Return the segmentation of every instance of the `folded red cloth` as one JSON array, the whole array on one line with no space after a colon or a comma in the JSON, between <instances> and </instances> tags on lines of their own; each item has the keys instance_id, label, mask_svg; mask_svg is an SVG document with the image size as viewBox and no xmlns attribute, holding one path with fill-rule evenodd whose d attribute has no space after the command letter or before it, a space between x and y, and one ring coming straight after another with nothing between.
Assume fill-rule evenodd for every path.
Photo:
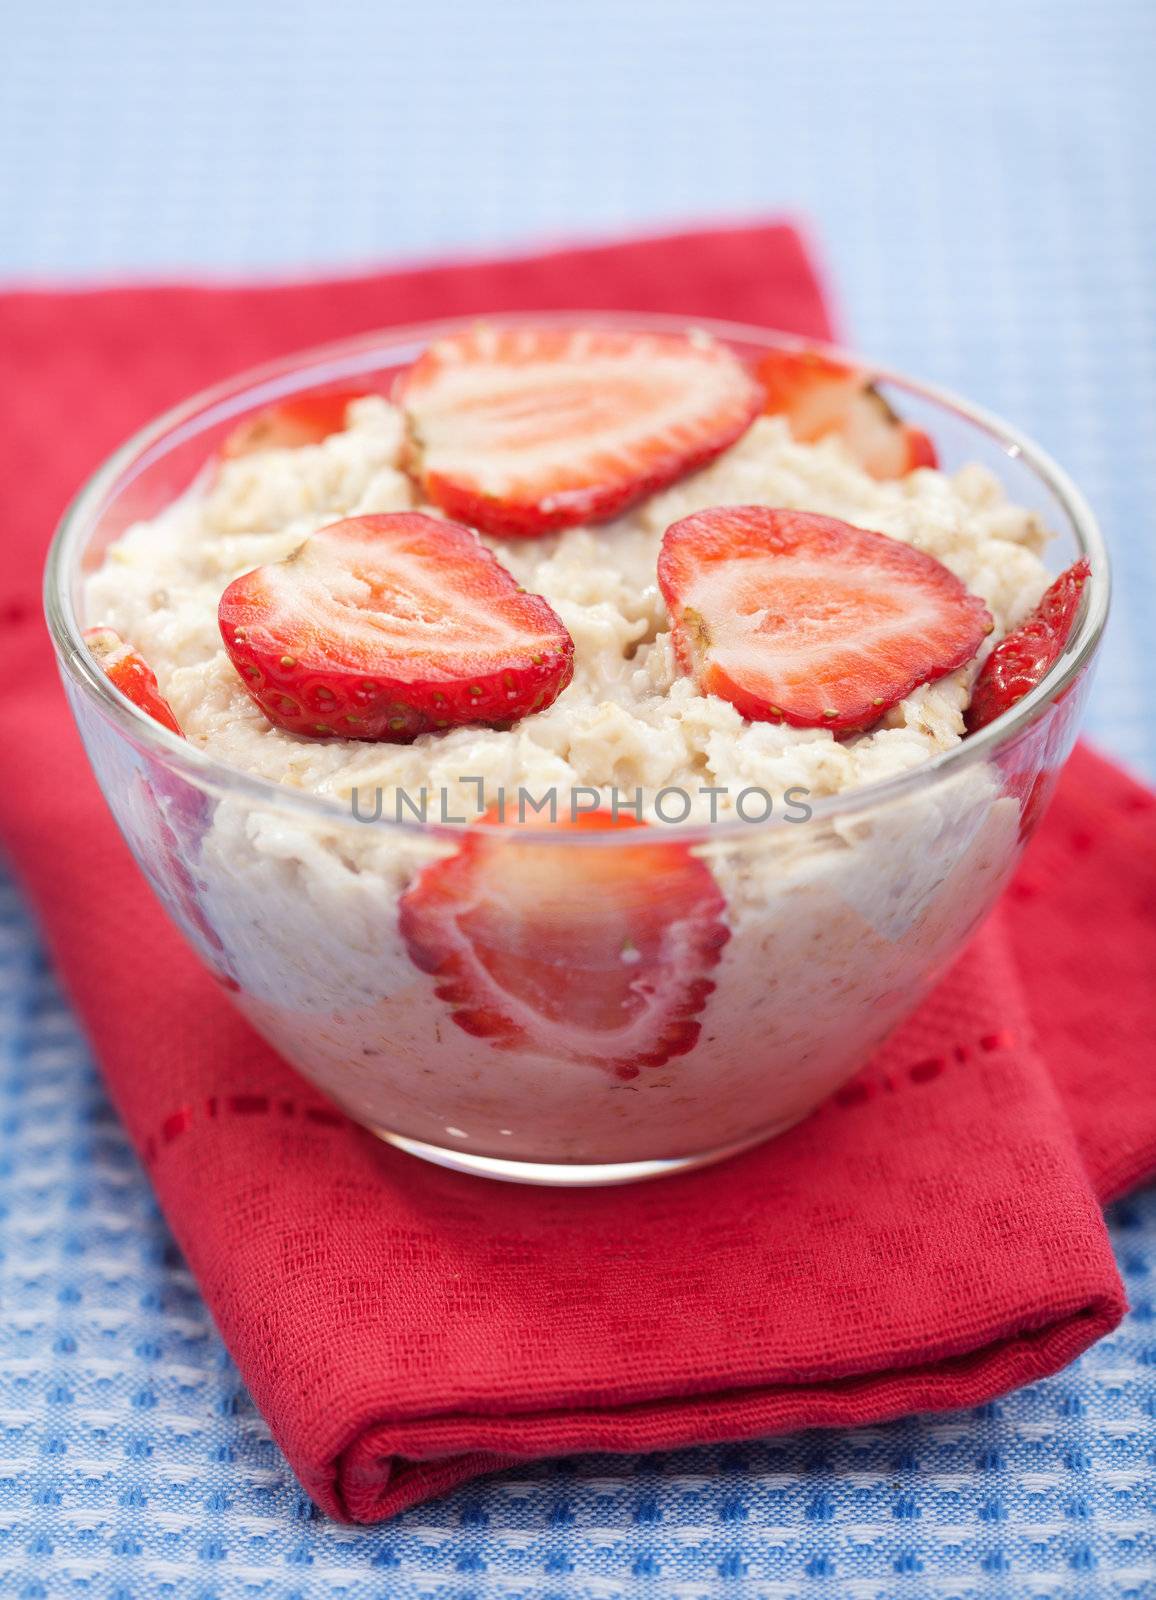
<instances>
[{"instance_id":1,"label":"folded red cloth","mask_svg":"<svg viewBox=\"0 0 1156 1600\"><path fill-rule=\"evenodd\" d=\"M380 325L457 312L577 305L719 313L822 336L829 330L814 275L792 230L765 226L321 284L256 288L159 288L0 296L0 429L7 571L0 634L0 737L19 757L0 789L0 829L173 1228L242 1373L302 1482L329 1513L368 1522L515 1459L582 1449L637 1451L807 1426L868 1423L915 1409L967 1406L1058 1368L1117 1322L1124 1300L1096 1202L1156 1167L1156 1085L1146 1057L1156 1020L1156 803L1097 756L1078 751L1003 913L852 1086L787 1137L714 1169L624 1191L527 1191L431 1169L381 1145L333 1111L250 1032L169 926L126 853L94 787L61 699L38 610L38 574L53 520L87 468L149 413L231 370L302 345Z\"/></svg>"}]
</instances>

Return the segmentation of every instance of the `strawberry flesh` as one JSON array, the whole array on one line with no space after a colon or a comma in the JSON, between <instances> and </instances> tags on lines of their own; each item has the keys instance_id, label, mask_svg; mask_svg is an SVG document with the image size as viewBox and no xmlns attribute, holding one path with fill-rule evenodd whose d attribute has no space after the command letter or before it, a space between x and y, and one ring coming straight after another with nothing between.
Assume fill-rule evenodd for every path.
<instances>
[{"instance_id":1,"label":"strawberry flesh","mask_svg":"<svg viewBox=\"0 0 1156 1600\"><path fill-rule=\"evenodd\" d=\"M140 654L111 628L102 626L86 630L84 639L91 653L107 677L126 698L167 729L183 737L183 732L170 706L160 692L155 674Z\"/></svg>"},{"instance_id":2,"label":"strawberry flesh","mask_svg":"<svg viewBox=\"0 0 1156 1600\"><path fill-rule=\"evenodd\" d=\"M588 1064L627 1080L693 1049L701 1032L700 1014L715 986L708 976L729 936L723 917L725 901L708 867L683 844L656 841L636 819L598 811L555 823L551 830L571 838L519 841L490 817L470 831L455 854L426 867L400 900L400 927L412 961L436 979L436 995L447 1004L458 1027L499 1049ZM638 842L599 844L584 849L572 835L634 830ZM532 817L528 825L540 830L544 821Z\"/></svg>"},{"instance_id":3,"label":"strawberry flesh","mask_svg":"<svg viewBox=\"0 0 1156 1600\"><path fill-rule=\"evenodd\" d=\"M568 631L544 599L525 593L470 529L419 513L396 513L355 518L321 529L285 560L238 577L222 594L218 619L226 649L251 697L273 724L303 737L408 742L425 733L460 725L504 727L551 704L572 677L574 646Z\"/></svg>"},{"instance_id":4,"label":"strawberry flesh","mask_svg":"<svg viewBox=\"0 0 1156 1600\"><path fill-rule=\"evenodd\" d=\"M938 456L927 434L899 418L872 382L868 374L813 349L771 351L760 362L757 373L766 393L764 412L786 416L795 439L807 444L832 435L841 437L853 459L876 480L896 479L920 467L936 468Z\"/></svg>"},{"instance_id":5,"label":"strawberry flesh","mask_svg":"<svg viewBox=\"0 0 1156 1600\"><path fill-rule=\"evenodd\" d=\"M333 391L293 396L262 409L240 422L224 440L220 452L223 458L232 459L272 449L290 449L317 444L346 427L347 409L352 402L364 397L364 391Z\"/></svg>"},{"instance_id":6,"label":"strawberry flesh","mask_svg":"<svg viewBox=\"0 0 1156 1600\"><path fill-rule=\"evenodd\" d=\"M1031 615L992 649L976 680L965 719L968 732L974 733L997 718L1036 687L1059 658L1073 629L1084 585L1090 575L1090 564L1083 558L1068 568L1052 583Z\"/></svg>"},{"instance_id":7,"label":"strawberry flesh","mask_svg":"<svg viewBox=\"0 0 1156 1600\"><path fill-rule=\"evenodd\" d=\"M577 524L604 521L711 460L744 433L762 407L762 391L738 358L723 345L695 336L525 326L479 326L436 342L401 380L395 395L407 414L410 431L409 468L425 495L442 509L491 535L532 537Z\"/></svg>"},{"instance_id":8,"label":"strawberry flesh","mask_svg":"<svg viewBox=\"0 0 1156 1600\"><path fill-rule=\"evenodd\" d=\"M703 691L727 698L746 718L847 732L865 729L915 688L959 668L973 657L993 623L985 606L941 563L897 539L812 513L747 506L710 509L675 523L665 534L658 564L659 583L672 618L674 646L681 664Z\"/></svg>"}]
</instances>

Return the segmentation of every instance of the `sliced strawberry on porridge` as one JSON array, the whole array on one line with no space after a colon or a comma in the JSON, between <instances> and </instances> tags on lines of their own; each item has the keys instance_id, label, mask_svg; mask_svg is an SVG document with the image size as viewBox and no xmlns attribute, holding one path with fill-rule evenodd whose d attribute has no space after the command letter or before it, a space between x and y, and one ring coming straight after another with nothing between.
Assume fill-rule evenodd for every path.
<instances>
[{"instance_id":1,"label":"sliced strawberry on porridge","mask_svg":"<svg viewBox=\"0 0 1156 1600\"><path fill-rule=\"evenodd\" d=\"M674 644L680 663L704 692L720 695L751 719L850 732L866 728L918 686L941 677L971 660L993 623L986 607L942 563L898 540L817 514L752 506L710 509L676 522L664 535L658 566L659 583L672 619Z\"/></svg>"},{"instance_id":2,"label":"sliced strawberry on porridge","mask_svg":"<svg viewBox=\"0 0 1156 1600\"><path fill-rule=\"evenodd\" d=\"M161 694L155 674L141 655L112 628L102 626L89 629L84 633L85 643L106 676L125 697L163 726L179 735L183 733L169 704Z\"/></svg>"},{"instance_id":3,"label":"sliced strawberry on porridge","mask_svg":"<svg viewBox=\"0 0 1156 1600\"><path fill-rule=\"evenodd\" d=\"M348 405L364 396L364 391L333 391L293 396L262 409L240 422L224 440L220 453L226 460L274 449L288 449L317 444L346 427Z\"/></svg>"},{"instance_id":4,"label":"sliced strawberry on porridge","mask_svg":"<svg viewBox=\"0 0 1156 1600\"><path fill-rule=\"evenodd\" d=\"M898 417L865 371L836 361L818 350L780 350L765 355L758 366L758 376L765 389L765 413L785 415L795 438L807 444L833 434L842 438L850 454L867 473L878 480L898 479L919 467L937 466L935 447L927 434Z\"/></svg>"},{"instance_id":5,"label":"sliced strawberry on porridge","mask_svg":"<svg viewBox=\"0 0 1156 1600\"><path fill-rule=\"evenodd\" d=\"M1073 629L1084 585L1090 576L1090 564L1083 558L1064 571L1048 588L1036 609L994 648L977 676L965 720L968 731L974 733L997 718L1039 684L1061 654Z\"/></svg>"},{"instance_id":6,"label":"sliced strawberry on porridge","mask_svg":"<svg viewBox=\"0 0 1156 1600\"><path fill-rule=\"evenodd\" d=\"M1091 574L1090 562L1082 557L1061 573L1045 591L1033 616L1048 627L1061 646L1067 642L1078 612L1084 586ZM1018 633L1020 628L1012 631Z\"/></svg>"},{"instance_id":7,"label":"sliced strawberry on porridge","mask_svg":"<svg viewBox=\"0 0 1156 1600\"><path fill-rule=\"evenodd\" d=\"M706 337L589 329L485 325L436 341L399 383L395 396L406 412L410 431L410 469L425 495L450 514L492 535L530 537L578 524L612 519L636 501L712 460L744 433L762 408L762 390L733 352Z\"/></svg>"},{"instance_id":8,"label":"sliced strawberry on porridge","mask_svg":"<svg viewBox=\"0 0 1156 1600\"><path fill-rule=\"evenodd\" d=\"M716 965L729 935L723 919L725 901L708 867L683 844L655 841L652 830L631 818L596 811L552 826L551 834L633 833L631 841L607 840L593 848L576 836L572 849L564 838L520 841L490 818L471 830L456 853L425 868L401 899L400 929L413 962L436 979L436 993L450 1008L457 1027L502 1049L585 1063L629 1080L691 1050L699 1037L701 1013L715 985L707 975Z\"/></svg>"},{"instance_id":9,"label":"sliced strawberry on porridge","mask_svg":"<svg viewBox=\"0 0 1156 1600\"><path fill-rule=\"evenodd\" d=\"M504 727L551 704L572 677L574 646L566 628L544 598L525 593L469 528L412 512L352 518L319 530L286 559L240 576L223 592L218 615L224 645L250 695L271 722L302 737L407 742L421 734L464 724Z\"/></svg>"}]
</instances>

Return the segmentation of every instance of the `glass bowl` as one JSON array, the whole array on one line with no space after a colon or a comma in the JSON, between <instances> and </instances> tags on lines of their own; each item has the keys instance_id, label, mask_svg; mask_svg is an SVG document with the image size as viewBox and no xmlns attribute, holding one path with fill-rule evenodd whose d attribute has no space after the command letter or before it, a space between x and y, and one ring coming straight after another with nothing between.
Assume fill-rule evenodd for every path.
<instances>
[{"instance_id":1,"label":"glass bowl","mask_svg":"<svg viewBox=\"0 0 1156 1600\"><path fill-rule=\"evenodd\" d=\"M778 809L764 820L592 832L538 826L480 829L371 813L234 770L167 731L120 696L84 647L83 583L111 541L188 490L238 418L300 391L382 389L434 339L462 325L443 323L361 337L271 364L196 396L143 429L98 470L65 515L48 558L45 604L68 698L104 796L148 881L199 956L262 1036L352 1117L395 1146L458 1170L536 1183L587 1184L626 1181L713 1162L789 1128L850 1077L935 983L1006 884L1074 740L1108 603L1108 562L1094 518L1073 483L1036 445L976 407L898 375L880 374L882 391L935 439L945 471L976 461L997 475L1012 501L1036 511L1055 535L1049 558L1058 569L1083 554L1093 567L1077 629L1046 679L1009 713L939 757L890 780L812 802L804 825ZM496 918L476 906L470 954L500 976L506 957L536 960L538 1027L525 1035L461 1005L460 972L431 958L408 912L415 883L434 883L479 849L504 901ZM618 1035L591 1043L591 997L613 993L627 1018L651 997L631 989L628 940L612 961L582 934L591 908L631 923L640 886L669 937L646 964L648 985L663 985L666 959L692 939L700 972L692 1003L646 1060L623 1059ZM748 358L801 342L739 325L695 321ZM682 332L680 318L596 313L532 319ZM701 917L689 933L678 921L689 894Z\"/></svg>"}]
</instances>

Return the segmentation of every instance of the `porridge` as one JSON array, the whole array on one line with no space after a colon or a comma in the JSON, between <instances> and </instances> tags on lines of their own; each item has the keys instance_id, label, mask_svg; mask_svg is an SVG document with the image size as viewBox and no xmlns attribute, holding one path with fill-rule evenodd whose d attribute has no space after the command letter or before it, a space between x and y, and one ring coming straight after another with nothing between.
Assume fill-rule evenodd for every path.
<instances>
[{"instance_id":1,"label":"porridge","mask_svg":"<svg viewBox=\"0 0 1156 1600\"><path fill-rule=\"evenodd\" d=\"M217 762L330 805L286 805L226 786L196 806L149 781L120 817L139 857L176 859L165 903L262 1033L360 1121L415 1142L513 1161L607 1164L669 1159L732 1148L795 1122L846 1077L924 993L989 906L1016 859L1021 805L993 766L972 762L896 802L815 816L815 804L907 773L964 741L977 680L1045 626L1061 631L1040 525L979 465L941 474L929 441L892 415L861 375L817 357L787 357L757 380L701 335L663 339L623 378L620 349L566 345L492 343L480 329L426 356L395 395L333 396L245 425L183 498L115 542L85 588L87 621L132 646L187 741ZM521 378L551 360L598 369L597 402ZM357 636L356 684L334 635ZM486 410L499 363L517 379ZM501 451L517 440L516 472Z\"/></svg>"}]
</instances>

